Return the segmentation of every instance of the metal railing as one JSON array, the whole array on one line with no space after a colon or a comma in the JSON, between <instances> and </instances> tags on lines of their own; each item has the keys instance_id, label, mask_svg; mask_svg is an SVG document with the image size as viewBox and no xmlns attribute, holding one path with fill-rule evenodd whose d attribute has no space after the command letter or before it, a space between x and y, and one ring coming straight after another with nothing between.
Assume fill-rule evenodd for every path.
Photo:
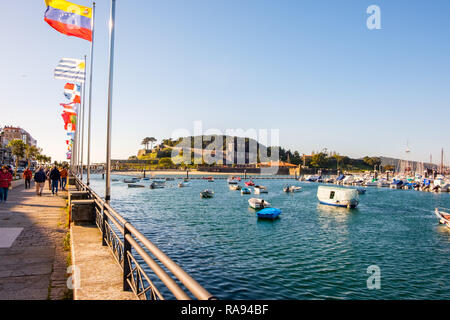
<instances>
[{"instance_id":1,"label":"metal railing","mask_svg":"<svg viewBox=\"0 0 450 320\"><path fill-rule=\"evenodd\" d=\"M150 276L145 270L143 264L137 260L143 261L151 270L153 274L158 278L173 295L177 300L190 300L192 296L200 300L213 300L217 299L190 276L186 272L117 212L90 188L77 177L75 177L75 184L78 190L87 192L90 199L94 200L96 215L96 224L100 230L102 235L102 245L109 247L114 257L121 267L123 271L123 291L132 291L139 299L146 300L164 300L163 296L150 278ZM185 291L179 284L180 282L186 289ZM168 270L172 275L167 272Z\"/></svg>"}]
</instances>

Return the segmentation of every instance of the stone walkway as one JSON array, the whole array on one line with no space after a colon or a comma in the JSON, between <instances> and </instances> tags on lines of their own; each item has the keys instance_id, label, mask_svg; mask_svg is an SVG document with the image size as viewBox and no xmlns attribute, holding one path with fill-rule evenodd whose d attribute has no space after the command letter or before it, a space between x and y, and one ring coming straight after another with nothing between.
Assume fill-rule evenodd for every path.
<instances>
[{"instance_id":1,"label":"stone walkway","mask_svg":"<svg viewBox=\"0 0 450 320\"><path fill-rule=\"evenodd\" d=\"M55 300L64 299L68 294L66 273L67 267L66 261L68 252L64 250L64 239L68 231L67 226L67 217L64 209L66 205L65 192L53 197L46 184L43 196L38 198L35 194L34 183L30 189L25 190L22 183L9 192L8 203L0 203L0 300L41 300L50 299Z\"/></svg>"}]
</instances>

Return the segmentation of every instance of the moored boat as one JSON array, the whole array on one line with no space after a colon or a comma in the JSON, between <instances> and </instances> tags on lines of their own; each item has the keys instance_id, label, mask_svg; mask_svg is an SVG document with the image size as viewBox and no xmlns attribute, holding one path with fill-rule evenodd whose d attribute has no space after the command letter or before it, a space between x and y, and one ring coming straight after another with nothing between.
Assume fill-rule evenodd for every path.
<instances>
[{"instance_id":1,"label":"moored boat","mask_svg":"<svg viewBox=\"0 0 450 320\"><path fill-rule=\"evenodd\" d=\"M178 183L178 187L186 187L190 186L190 182L183 181L183 182Z\"/></svg>"},{"instance_id":2,"label":"moored boat","mask_svg":"<svg viewBox=\"0 0 450 320\"><path fill-rule=\"evenodd\" d=\"M251 180L246 182L245 181L245 185L248 187L253 186L255 186L255 183Z\"/></svg>"},{"instance_id":3,"label":"moored boat","mask_svg":"<svg viewBox=\"0 0 450 320\"><path fill-rule=\"evenodd\" d=\"M318 187L317 195L318 199L321 204L333 206L352 208L356 208L359 203L358 197L358 193L356 189L351 189L335 187L323 186Z\"/></svg>"},{"instance_id":4,"label":"moored boat","mask_svg":"<svg viewBox=\"0 0 450 320\"><path fill-rule=\"evenodd\" d=\"M138 178L133 177L135 178L126 178L122 181L125 183L135 183L140 181L140 179Z\"/></svg>"},{"instance_id":5,"label":"moored boat","mask_svg":"<svg viewBox=\"0 0 450 320\"><path fill-rule=\"evenodd\" d=\"M165 186L165 181L160 181L156 180L154 181L150 184L150 188L153 189L157 189L164 188Z\"/></svg>"},{"instance_id":6,"label":"moored boat","mask_svg":"<svg viewBox=\"0 0 450 320\"><path fill-rule=\"evenodd\" d=\"M237 191L241 190L241 186L238 184L230 184L229 187L229 189L233 191Z\"/></svg>"},{"instance_id":7,"label":"moored boat","mask_svg":"<svg viewBox=\"0 0 450 320\"><path fill-rule=\"evenodd\" d=\"M130 184L132 183L128 184L128 188L145 188L145 187L144 185L136 184Z\"/></svg>"},{"instance_id":8,"label":"moored boat","mask_svg":"<svg viewBox=\"0 0 450 320\"><path fill-rule=\"evenodd\" d=\"M201 192L200 193L201 198L213 198L214 196L214 191L206 189L207 190L205 190Z\"/></svg>"},{"instance_id":9,"label":"moored boat","mask_svg":"<svg viewBox=\"0 0 450 320\"><path fill-rule=\"evenodd\" d=\"M251 190L249 188L245 187L244 186L241 190L241 194L243 195L247 194L251 194Z\"/></svg>"},{"instance_id":10,"label":"moored boat","mask_svg":"<svg viewBox=\"0 0 450 320\"><path fill-rule=\"evenodd\" d=\"M439 223L442 224L446 225L446 227L450 229L450 209L449 212L445 212L441 210L438 208L435 209L435 214L439 220Z\"/></svg>"},{"instance_id":11,"label":"moored boat","mask_svg":"<svg viewBox=\"0 0 450 320\"><path fill-rule=\"evenodd\" d=\"M254 192L255 194L268 193L268 191L266 187L264 186L254 186Z\"/></svg>"},{"instance_id":12,"label":"moored boat","mask_svg":"<svg viewBox=\"0 0 450 320\"><path fill-rule=\"evenodd\" d=\"M259 220L260 219L266 219L273 220L279 218L280 214L281 214L281 210L276 208L266 208L261 210L256 213Z\"/></svg>"},{"instance_id":13,"label":"moored boat","mask_svg":"<svg viewBox=\"0 0 450 320\"><path fill-rule=\"evenodd\" d=\"M253 198L252 198L248 200L249 206L254 209L261 209L271 207L271 204L263 199Z\"/></svg>"},{"instance_id":14,"label":"moored boat","mask_svg":"<svg viewBox=\"0 0 450 320\"><path fill-rule=\"evenodd\" d=\"M292 193L298 192L302 191L302 187L296 186L285 186L283 189L284 192L289 193L289 192Z\"/></svg>"}]
</instances>

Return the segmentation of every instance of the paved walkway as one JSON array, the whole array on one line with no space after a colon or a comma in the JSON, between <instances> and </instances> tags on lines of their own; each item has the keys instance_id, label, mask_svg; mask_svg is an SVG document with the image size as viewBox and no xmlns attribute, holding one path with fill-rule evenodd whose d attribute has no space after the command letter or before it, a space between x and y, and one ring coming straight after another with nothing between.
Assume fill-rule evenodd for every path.
<instances>
[{"instance_id":1,"label":"paved walkway","mask_svg":"<svg viewBox=\"0 0 450 320\"><path fill-rule=\"evenodd\" d=\"M68 231L66 227L65 199L66 193L62 193L58 196L53 196L46 185L43 196L38 198L35 194L34 182L30 189L25 190L23 184L19 183L13 190L9 192L8 203L0 203L0 300L12 300L23 299L28 300L63 299L67 293L66 276L67 265L66 260L68 252L64 251L64 239Z\"/></svg>"}]
</instances>

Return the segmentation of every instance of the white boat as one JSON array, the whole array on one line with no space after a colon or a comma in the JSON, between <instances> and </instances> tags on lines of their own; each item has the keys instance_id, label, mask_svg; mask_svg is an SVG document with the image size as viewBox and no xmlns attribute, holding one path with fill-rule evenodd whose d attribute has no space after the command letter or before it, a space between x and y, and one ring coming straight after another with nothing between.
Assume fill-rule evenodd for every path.
<instances>
[{"instance_id":1,"label":"white boat","mask_svg":"<svg viewBox=\"0 0 450 320\"><path fill-rule=\"evenodd\" d=\"M237 184L230 184L229 187L229 189L233 191L237 191L241 190L241 186Z\"/></svg>"},{"instance_id":2,"label":"white boat","mask_svg":"<svg viewBox=\"0 0 450 320\"><path fill-rule=\"evenodd\" d=\"M442 224L446 225L446 227L450 229L450 213L439 210L439 208L436 208L435 210L435 214L439 220L439 223Z\"/></svg>"},{"instance_id":3,"label":"white boat","mask_svg":"<svg viewBox=\"0 0 450 320\"><path fill-rule=\"evenodd\" d=\"M266 187L264 186L254 186L254 194L268 193L268 191Z\"/></svg>"},{"instance_id":4,"label":"white boat","mask_svg":"<svg viewBox=\"0 0 450 320\"><path fill-rule=\"evenodd\" d=\"M321 204L341 207L354 208L359 204L359 200L358 193L356 189L351 189L335 187L323 186L318 187L317 196Z\"/></svg>"},{"instance_id":5,"label":"white boat","mask_svg":"<svg viewBox=\"0 0 450 320\"><path fill-rule=\"evenodd\" d=\"M237 184L240 182L236 179L232 178L228 178L227 181L228 184Z\"/></svg>"},{"instance_id":6,"label":"white boat","mask_svg":"<svg viewBox=\"0 0 450 320\"><path fill-rule=\"evenodd\" d=\"M390 183L386 180L380 180L379 182L378 180L377 186L380 187L389 187L390 185Z\"/></svg>"},{"instance_id":7,"label":"white boat","mask_svg":"<svg viewBox=\"0 0 450 320\"><path fill-rule=\"evenodd\" d=\"M186 187L190 186L190 182L186 182L184 181L179 183L178 182L178 187Z\"/></svg>"},{"instance_id":8,"label":"white boat","mask_svg":"<svg viewBox=\"0 0 450 320\"><path fill-rule=\"evenodd\" d=\"M378 187L379 181L368 180L370 181L365 181L364 185L367 187Z\"/></svg>"},{"instance_id":9,"label":"white boat","mask_svg":"<svg viewBox=\"0 0 450 320\"><path fill-rule=\"evenodd\" d=\"M302 191L302 187L296 186L285 186L287 187L283 188L283 191L287 193L289 192L293 193L297 192L301 192Z\"/></svg>"},{"instance_id":10,"label":"white boat","mask_svg":"<svg viewBox=\"0 0 450 320\"><path fill-rule=\"evenodd\" d=\"M249 206L254 209L261 209L271 207L271 204L268 202L262 199L254 198L252 198L248 200Z\"/></svg>"}]
</instances>

